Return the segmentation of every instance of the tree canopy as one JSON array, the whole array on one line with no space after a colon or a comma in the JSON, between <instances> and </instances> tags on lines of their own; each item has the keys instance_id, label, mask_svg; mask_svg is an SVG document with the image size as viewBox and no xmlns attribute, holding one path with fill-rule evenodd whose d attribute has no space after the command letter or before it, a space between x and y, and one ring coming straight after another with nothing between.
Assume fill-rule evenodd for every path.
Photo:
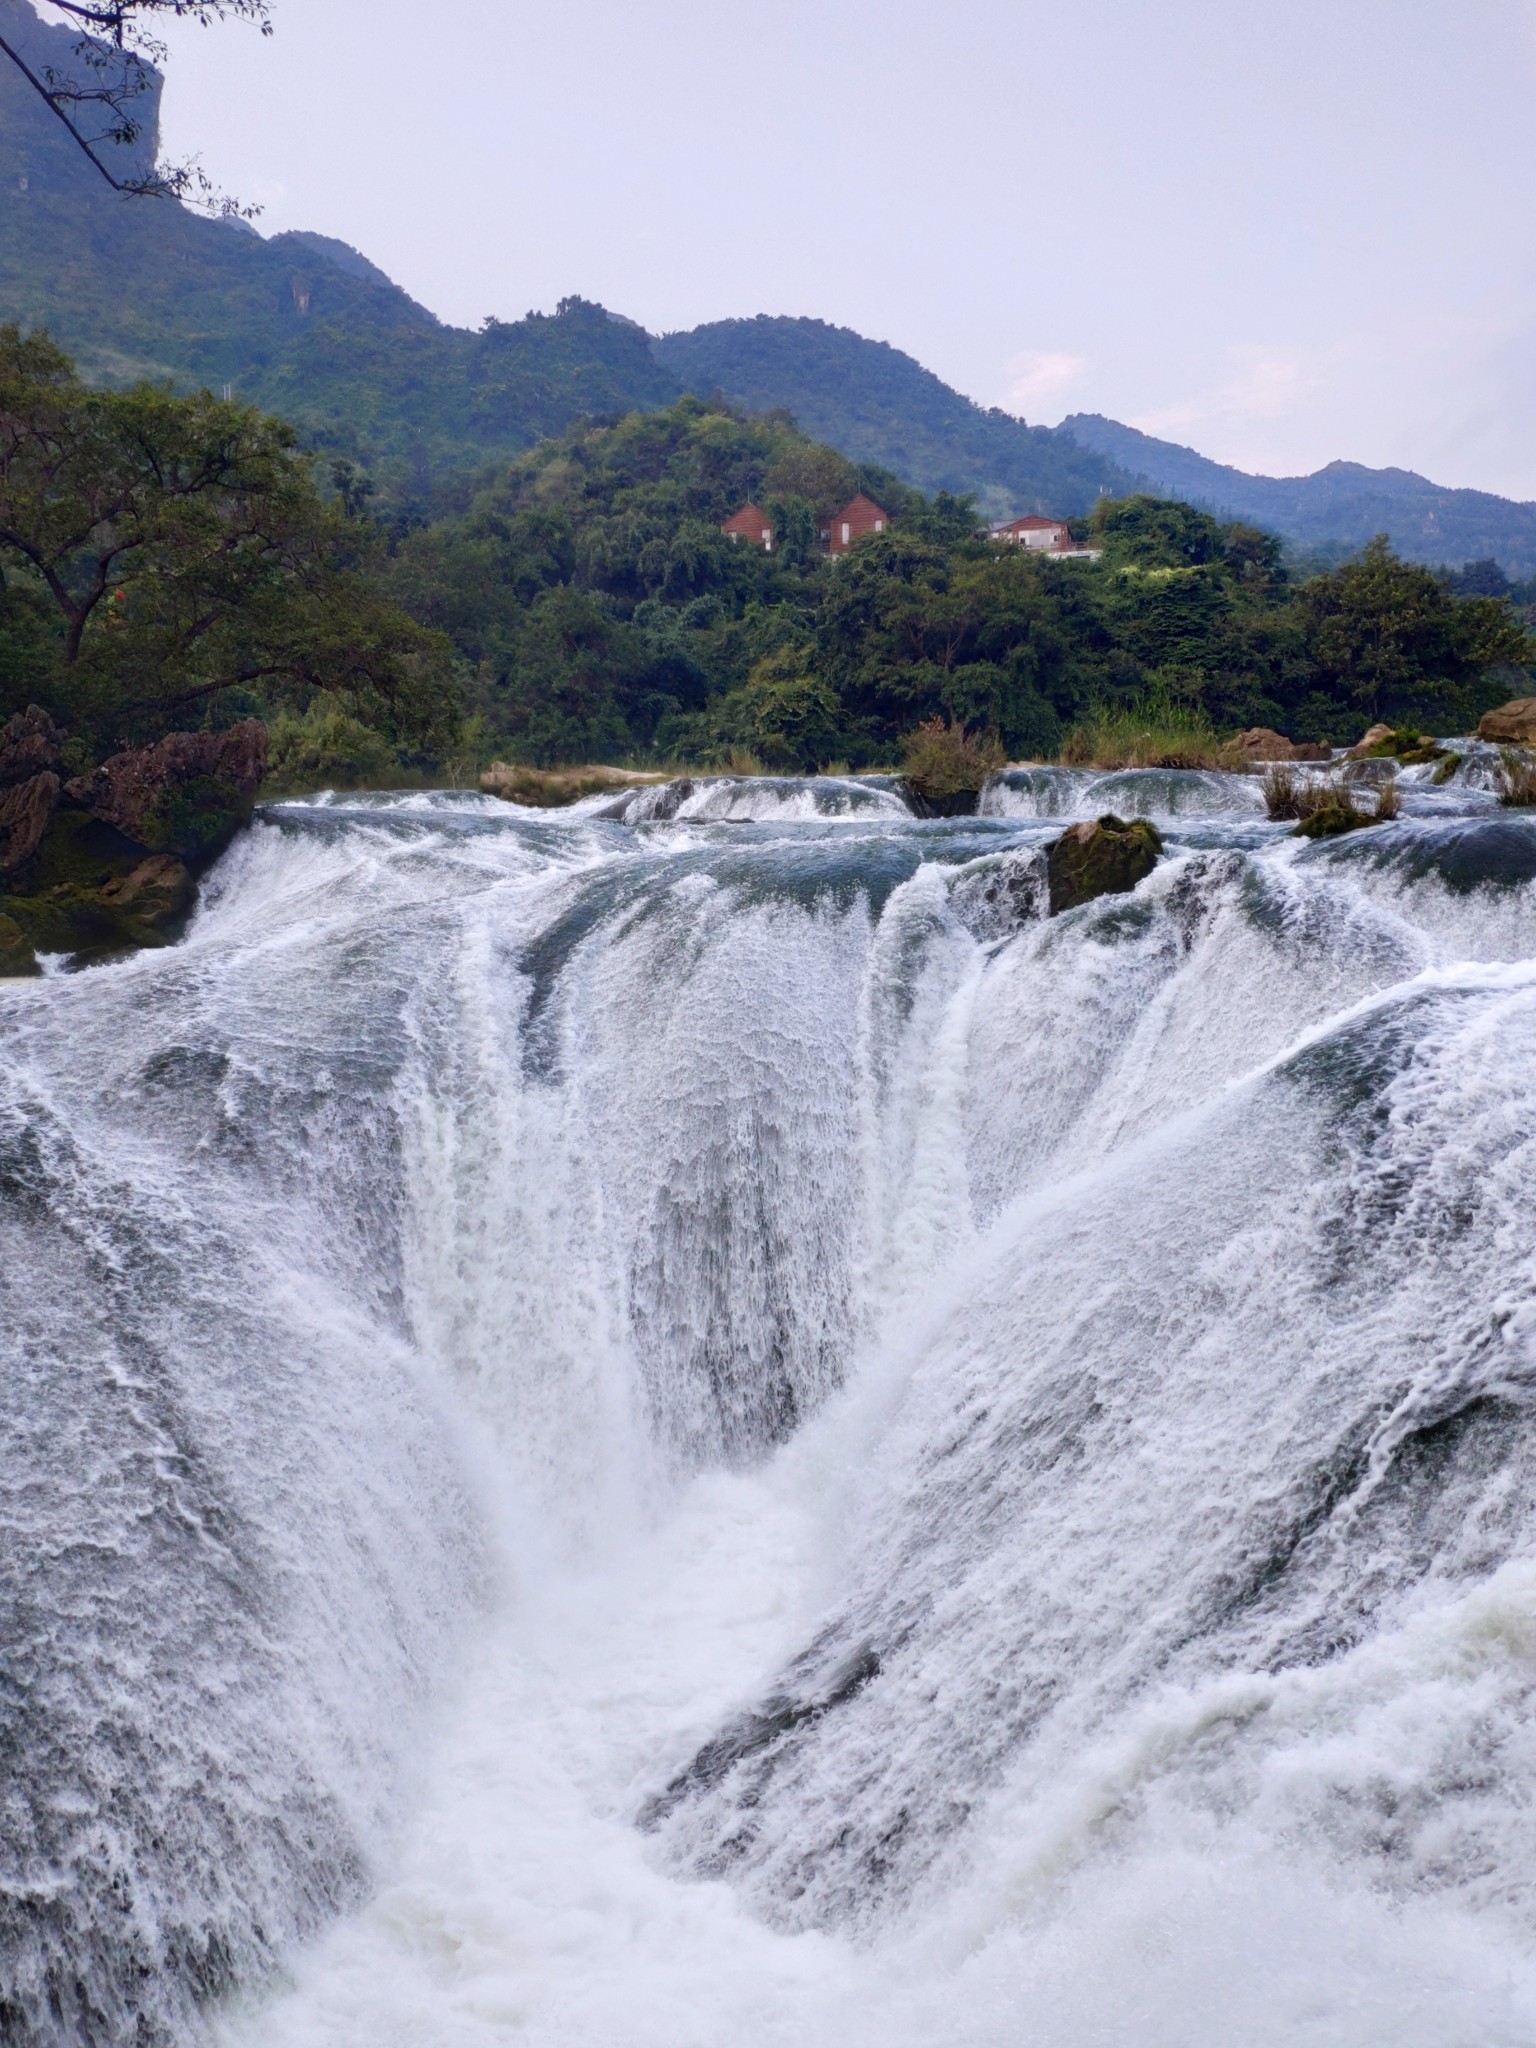
<instances>
[{"instance_id":1,"label":"tree canopy","mask_svg":"<svg viewBox=\"0 0 1536 2048\"><path fill-rule=\"evenodd\" d=\"M154 734L228 708L238 712L326 692L341 698L387 730L425 742L444 737L454 718L447 644L409 618L380 588L381 549L375 533L322 496L289 428L242 405L141 386L121 393L89 390L47 336L23 337L14 326L0 329L0 564L9 652L0 672L7 696L37 700L74 731L110 741Z\"/></svg>"},{"instance_id":2,"label":"tree canopy","mask_svg":"<svg viewBox=\"0 0 1536 2048\"><path fill-rule=\"evenodd\" d=\"M1012 755L1054 753L1068 727L1098 710L1158 698L1230 730L1267 723L1309 739L1349 740L1378 714L1463 729L1509 689L1487 673L1530 659L1526 634L1502 598L1460 598L1445 579L1401 563L1382 545L1331 573L1296 584L1272 535L1149 495L1099 501L1087 523L1101 560L1056 560L998 544L979 531L973 502L941 493L933 500L807 439L782 412L741 419L722 402L685 399L666 411L580 425L483 476L461 512L396 537L391 575L401 603L448 634L472 673L473 704L501 749L540 764L614 754L709 761L748 751L770 767L892 761L906 732L938 716L995 736ZM856 487L878 499L893 522L834 563L816 548L818 518ZM765 509L778 537L772 553L723 537L719 523L750 498Z\"/></svg>"}]
</instances>

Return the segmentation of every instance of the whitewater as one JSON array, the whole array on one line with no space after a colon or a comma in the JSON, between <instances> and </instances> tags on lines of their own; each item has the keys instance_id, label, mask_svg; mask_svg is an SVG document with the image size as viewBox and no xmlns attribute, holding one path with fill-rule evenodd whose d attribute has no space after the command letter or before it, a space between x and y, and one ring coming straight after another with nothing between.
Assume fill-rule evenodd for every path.
<instances>
[{"instance_id":1,"label":"whitewater","mask_svg":"<svg viewBox=\"0 0 1536 2048\"><path fill-rule=\"evenodd\" d=\"M1536 2043L1536 818L1499 810L1475 748L1445 787L1405 770L1399 820L1315 844L1267 822L1253 776L1009 769L968 819L920 820L879 780L708 778L535 812L466 792L325 797L267 806L212 872L176 946L0 990L0 2036L22 2048L1226 2048L1491 2048ZM1165 854L1137 891L1046 917L1042 850L1068 820L1113 811L1157 820Z\"/></svg>"}]
</instances>

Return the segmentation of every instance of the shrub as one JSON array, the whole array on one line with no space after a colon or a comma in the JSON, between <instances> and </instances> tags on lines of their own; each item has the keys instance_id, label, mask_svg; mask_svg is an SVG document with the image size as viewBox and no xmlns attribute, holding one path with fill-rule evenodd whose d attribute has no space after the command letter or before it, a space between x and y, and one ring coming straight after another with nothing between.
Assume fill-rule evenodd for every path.
<instances>
[{"instance_id":1,"label":"shrub","mask_svg":"<svg viewBox=\"0 0 1536 2048\"><path fill-rule=\"evenodd\" d=\"M1276 763L1266 773L1262 787L1267 813L1272 821L1295 820L1298 836L1314 837L1331 836L1377 822L1386 822L1399 816L1400 802L1395 780L1381 786L1374 812L1359 807L1350 788L1334 777L1311 778L1300 776L1290 764Z\"/></svg>"},{"instance_id":2,"label":"shrub","mask_svg":"<svg viewBox=\"0 0 1536 2048\"><path fill-rule=\"evenodd\" d=\"M992 733L979 737L968 734L963 724L935 714L907 735L903 743L903 772L912 790L927 803L935 805L978 793L989 776L1005 765L1006 756L999 740Z\"/></svg>"},{"instance_id":3,"label":"shrub","mask_svg":"<svg viewBox=\"0 0 1536 2048\"><path fill-rule=\"evenodd\" d=\"M304 714L278 713L269 726L267 787L286 792L320 787L359 788L398 778L400 766L397 754L381 734L320 698Z\"/></svg>"}]
</instances>

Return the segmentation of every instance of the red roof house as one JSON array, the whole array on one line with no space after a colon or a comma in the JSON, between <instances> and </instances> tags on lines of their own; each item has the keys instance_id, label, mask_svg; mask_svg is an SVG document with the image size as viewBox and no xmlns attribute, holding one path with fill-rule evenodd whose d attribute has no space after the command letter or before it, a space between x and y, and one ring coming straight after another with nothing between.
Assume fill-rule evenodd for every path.
<instances>
[{"instance_id":1,"label":"red roof house","mask_svg":"<svg viewBox=\"0 0 1536 2048\"><path fill-rule=\"evenodd\" d=\"M773 530L762 511L750 501L722 524L720 531L734 542L745 539L752 545L771 551L773 542Z\"/></svg>"},{"instance_id":2,"label":"red roof house","mask_svg":"<svg viewBox=\"0 0 1536 2048\"><path fill-rule=\"evenodd\" d=\"M1034 514L1024 516L993 529L993 538L1035 551L1042 550L1060 551L1070 546L1070 532L1066 521Z\"/></svg>"},{"instance_id":3,"label":"red roof house","mask_svg":"<svg viewBox=\"0 0 1536 2048\"><path fill-rule=\"evenodd\" d=\"M889 515L866 495L858 494L837 512L822 533L830 554L836 556L846 553L856 541L865 535L884 531L889 523Z\"/></svg>"}]
</instances>

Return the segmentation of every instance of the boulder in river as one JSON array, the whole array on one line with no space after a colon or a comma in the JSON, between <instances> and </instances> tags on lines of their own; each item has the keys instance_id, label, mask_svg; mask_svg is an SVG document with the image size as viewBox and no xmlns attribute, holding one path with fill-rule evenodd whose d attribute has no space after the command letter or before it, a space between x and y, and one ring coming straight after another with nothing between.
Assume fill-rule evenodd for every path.
<instances>
[{"instance_id":1,"label":"boulder in river","mask_svg":"<svg viewBox=\"0 0 1536 2048\"><path fill-rule=\"evenodd\" d=\"M1143 818L1127 822L1109 813L1095 821L1087 821L1070 827L1046 850L1050 916L1107 894L1129 892L1154 869L1162 847L1161 835L1150 821Z\"/></svg>"},{"instance_id":2,"label":"boulder in river","mask_svg":"<svg viewBox=\"0 0 1536 2048\"><path fill-rule=\"evenodd\" d=\"M65 784L64 798L146 850L202 864L214 858L249 818L266 768L266 731L258 720L246 720L222 733L172 733L152 745L115 754L89 774Z\"/></svg>"},{"instance_id":3,"label":"boulder in river","mask_svg":"<svg viewBox=\"0 0 1536 2048\"><path fill-rule=\"evenodd\" d=\"M1381 750L1384 743L1391 743L1394 737L1394 728L1384 723L1379 722L1372 725L1355 745L1346 751L1346 759L1358 759Z\"/></svg>"},{"instance_id":4,"label":"boulder in river","mask_svg":"<svg viewBox=\"0 0 1536 2048\"><path fill-rule=\"evenodd\" d=\"M1223 746L1222 755L1233 757L1236 765L1243 766L1281 761L1325 761L1331 758L1332 749L1324 743L1306 743L1293 741L1271 728L1257 727L1246 730Z\"/></svg>"},{"instance_id":5,"label":"boulder in river","mask_svg":"<svg viewBox=\"0 0 1536 2048\"><path fill-rule=\"evenodd\" d=\"M1536 696L1511 700L1482 714L1476 729L1477 738L1504 745L1528 746L1536 744Z\"/></svg>"}]
</instances>

